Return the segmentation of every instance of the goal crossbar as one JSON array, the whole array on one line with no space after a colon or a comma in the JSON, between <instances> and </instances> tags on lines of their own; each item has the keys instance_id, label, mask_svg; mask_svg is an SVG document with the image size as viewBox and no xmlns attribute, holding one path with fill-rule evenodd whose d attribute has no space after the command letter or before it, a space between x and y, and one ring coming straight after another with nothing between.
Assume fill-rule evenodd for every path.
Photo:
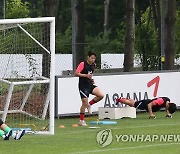
<instances>
[{"instance_id":1,"label":"goal crossbar","mask_svg":"<svg viewBox=\"0 0 180 154\"><path fill-rule=\"evenodd\" d=\"M49 79L43 80L39 80L25 81L13 82L6 80L0 79L0 81L1 81L5 83L17 85L24 85L33 84L44 83L48 83L51 81Z\"/></svg>"},{"instance_id":2,"label":"goal crossbar","mask_svg":"<svg viewBox=\"0 0 180 154\"><path fill-rule=\"evenodd\" d=\"M0 24L11 24L26 23L31 23L46 22L55 22L55 17L43 17L39 18L26 18L12 19L6 19L0 20Z\"/></svg>"}]
</instances>

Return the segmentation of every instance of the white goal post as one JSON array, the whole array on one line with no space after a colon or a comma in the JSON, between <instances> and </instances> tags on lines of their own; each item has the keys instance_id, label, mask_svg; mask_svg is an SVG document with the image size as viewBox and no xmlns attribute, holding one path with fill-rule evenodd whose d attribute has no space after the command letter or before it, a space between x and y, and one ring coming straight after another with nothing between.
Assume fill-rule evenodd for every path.
<instances>
[{"instance_id":1,"label":"white goal post","mask_svg":"<svg viewBox=\"0 0 180 154\"><path fill-rule=\"evenodd\" d=\"M55 55L55 17L42 17L40 18L32 18L10 19L6 19L0 20L0 115L2 115L2 120L7 122L10 127L17 129L27 129L27 132L31 132L39 134L54 134L54 87Z\"/></svg>"}]
</instances>

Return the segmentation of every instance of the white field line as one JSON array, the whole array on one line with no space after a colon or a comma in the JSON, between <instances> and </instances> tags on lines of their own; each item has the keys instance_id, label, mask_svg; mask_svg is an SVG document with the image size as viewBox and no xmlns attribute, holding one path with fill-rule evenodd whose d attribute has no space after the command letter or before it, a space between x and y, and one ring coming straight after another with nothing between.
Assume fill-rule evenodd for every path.
<instances>
[{"instance_id":1,"label":"white field line","mask_svg":"<svg viewBox=\"0 0 180 154\"><path fill-rule=\"evenodd\" d=\"M114 124L110 129L114 130L125 129L141 128L153 127L162 126L173 126L180 125L180 123L175 123L177 124L164 124L150 125L146 125L142 126L144 125L140 126L131 126L120 128L118 127L114 127ZM84 129L81 131L76 131L65 133L60 134L63 135L77 134L85 132L90 132L102 129L106 129L107 128L103 128L91 129L87 127L87 128L85 131ZM102 125L98 125L96 126L100 126Z\"/></svg>"},{"instance_id":2,"label":"white field line","mask_svg":"<svg viewBox=\"0 0 180 154\"><path fill-rule=\"evenodd\" d=\"M78 152L68 153L71 154L82 154L93 153L106 152L110 151L109 152L113 151L126 150L133 149L146 148L153 147L166 146L175 145L179 145L180 143L166 143L162 144L152 144L140 146L136 146L126 147L115 148L107 149L106 148L99 150L86 151L82 152Z\"/></svg>"}]
</instances>

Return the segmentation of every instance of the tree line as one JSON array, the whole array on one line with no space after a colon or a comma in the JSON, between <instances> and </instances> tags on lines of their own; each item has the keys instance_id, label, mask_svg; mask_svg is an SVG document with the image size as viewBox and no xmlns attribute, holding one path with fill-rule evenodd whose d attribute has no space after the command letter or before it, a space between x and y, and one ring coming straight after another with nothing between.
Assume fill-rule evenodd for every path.
<instances>
[{"instance_id":1,"label":"tree line","mask_svg":"<svg viewBox=\"0 0 180 154\"><path fill-rule=\"evenodd\" d=\"M124 71L133 71L133 63L134 55L136 54L140 55L142 65L141 69L145 71L162 69L175 69L174 58L180 53L180 31L179 33L180 25L180 2L176 0L97 0L25 0L5 0L6 4L6 10L5 12L6 18L42 17L43 16L56 16L56 53L72 53L72 30L74 25L72 25L72 17L75 13L76 23L76 34L75 38L76 58L75 66L81 61L84 60L88 51L93 49L97 54L99 59L101 53L124 53ZM164 35L164 50L162 56L162 32L161 30L162 22L161 18L162 14L162 4L164 1L164 22L165 26ZM3 18L3 1L0 1L0 17ZM75 12L72 13L72 2L75 2ZM100 61L96 62L100 65Z\"/></svg>"}]
</instances>

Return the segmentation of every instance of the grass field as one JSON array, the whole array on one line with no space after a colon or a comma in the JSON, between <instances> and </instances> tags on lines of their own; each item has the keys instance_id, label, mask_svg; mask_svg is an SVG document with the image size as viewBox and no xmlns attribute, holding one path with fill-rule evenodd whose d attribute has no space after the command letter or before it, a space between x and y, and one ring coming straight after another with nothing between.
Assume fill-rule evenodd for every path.
<instances>
[{"instance_id":1,"label":"grass field","mask_svg":"<svg viewBox=\"0 0 180 154\"><path fill-rule=\"evenodd\" d=\"M178 111L174 114L172 119L165 119L165 112L157 112L156 115L157 119L148 119L148 113L138 113L136 119L118 119L116 125L90 125L90 124L86 127L72 127L72 124L78 123L79 119L75 118L55 119L55 135L25 135L19 142L11 138L9 141L0 140L0 154L49 154L57 154L72 153L70 154L86 153L121 154L159 154L180 154L180 140L165 142L166 141L161 142L157 140L153 142L143 142L139 141L133 142L129 142L121 141L121 139L118 143L115 135L164 135L180 135L180 112ZM113 140L111 144L105 147L102 147L97 143L96 138L98 132L106 129L111 129L113 136ZM87 117L87 122L93 121L97 119L97 116L93 116L91 117ZM101 127L95 129L89 128L90 126L94 126ZM65 125L65 128L58 128L60 124Z\"/></svg>"}]
</instances>

